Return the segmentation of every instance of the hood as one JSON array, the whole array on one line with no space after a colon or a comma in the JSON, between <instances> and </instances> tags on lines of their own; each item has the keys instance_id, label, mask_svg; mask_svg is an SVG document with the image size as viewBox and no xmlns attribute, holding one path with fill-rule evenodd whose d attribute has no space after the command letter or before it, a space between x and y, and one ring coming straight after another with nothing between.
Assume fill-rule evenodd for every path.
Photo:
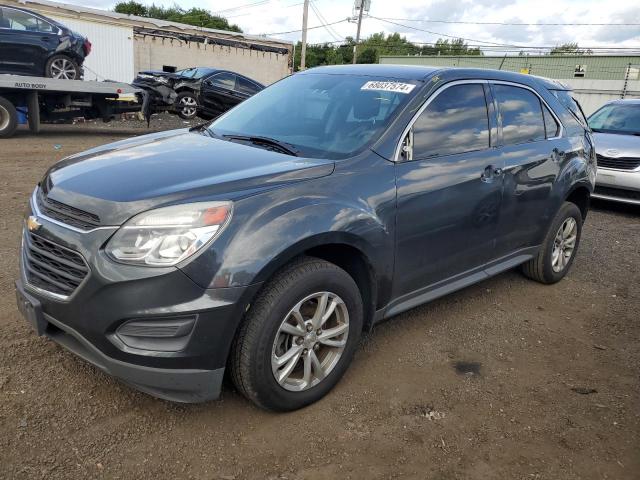
<instances>
[{"instance_id":1,"label":"hood","mask_svg":"<svg viewBox=\"0 0 640 480\"><path fill-rule=\"evenodd\" d=\"M119 225L139 212L164 205L194 201L219 200L233 200L289 183L325 176L333 173L334 165L332 161L296 157L241 144L218 139L187 130L177 130L148 135L103 146L69 157L53 166L47 173L42 184L49 198L99 216L103 225Z\"/></svg>"},{"instance_id":2,"label":"hood","mask_svg":"<svg viewBox=\"0 0 640 480\"><path fill-rule=\"evenodd\" d=\"M616 158L621 157L631 157L640 158L640 136L623 134L601 133L594 132L593 135L597 154L608 157Z\"/></svg>"}]
</instances>

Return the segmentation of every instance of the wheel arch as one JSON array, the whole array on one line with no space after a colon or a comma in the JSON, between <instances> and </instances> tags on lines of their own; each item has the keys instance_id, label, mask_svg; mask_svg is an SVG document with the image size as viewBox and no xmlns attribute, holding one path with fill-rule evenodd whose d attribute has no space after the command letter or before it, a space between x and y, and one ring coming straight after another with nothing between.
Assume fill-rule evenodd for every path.
<instances>
[{"instance_id":1,"label":"wheel arch","mask_svg":"<svg viewBox=\"0 0 640 480\"><path fill-rule=\"evenodd\" d=\"M308 256L319 258L334 264L346 271L354 280L361 294L364 308L364 320L363 324L366 329L370 326L379 301L377 275L371 257L367 252L370 248L363 240L352 234L344 232L328 232L309 237L299 241L281 252L263 267L255 278L257 282L267 282L281 269L299 257Z\"/></svg>"},{"instance_id":2,"label":"wheel arch","mask_svg":"<svg viewBox=\"0 0 640 480\"><path fill-rule=\"evenodd\" d=\"M590 200L591 190L587 184L582 183L578 183L571 188L565 197L565 201L573 203L578 207L582 215L582 220L586 219L590 204Z\"/></svg>"}]
</instances>

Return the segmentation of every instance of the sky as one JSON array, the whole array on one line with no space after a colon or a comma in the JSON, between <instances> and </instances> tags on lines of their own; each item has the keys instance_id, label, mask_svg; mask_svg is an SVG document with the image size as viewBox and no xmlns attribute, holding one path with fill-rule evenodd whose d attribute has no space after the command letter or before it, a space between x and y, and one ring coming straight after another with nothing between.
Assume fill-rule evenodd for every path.
<instances>
[{"instance_id":1,"label":"sky","mask_svg":"<svg viewBox=\"0 0 640 480\"><path fill-rule=\"evenodd\" d=\"M372 33L381 32L390 33L397 32L415 42L430 43L447 36L465 37L471 45L486 45L485 54L503 54L504 50L490 44L525 46L553 46L568 42L577 42L584 47L611 47L610 53L624 53L624 48L636 48L636 54L640 49L640 2L636 0L457 0L371 0L370 15L363 20L361 35L365 38ZM301 32L281 33L302 29L302 0L182 0L178 4L185 8L195 6L206 8L227 18L232 23L236 23L248 34L265 34L295 42L301 39ZM356 34L356 23L343 21L353 15L353 0L312 0L312 6L309 10L309 27L320 26L324 23L342 22L328 27L309 29L308 41L312 43L334 42ZM112 0L65 0L63 2L110 10L116 2ZM158 5L173 5L176 0L153 0ZM499 25L445 22L493 22ZM566 25L509 25L523 23L530 24L553 23ZM636 24L632 25L574 25L579 24ZM142 0L146 5L154 2Z\"/></svg>"}]
</instances>

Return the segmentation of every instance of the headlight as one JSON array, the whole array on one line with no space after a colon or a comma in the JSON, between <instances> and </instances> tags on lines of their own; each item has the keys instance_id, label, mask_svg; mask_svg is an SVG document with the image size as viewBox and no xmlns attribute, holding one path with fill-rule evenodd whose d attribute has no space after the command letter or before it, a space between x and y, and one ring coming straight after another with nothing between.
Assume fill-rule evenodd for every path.
<instances>
[{"instance_id":1,"label":"headlight","mask_svg":"<svg viewBox=\"0 0 640 480\"><path fill-rule=\"evenodd\" d=\"M172 266L188 258L212 240L226 225L231 217L232 209L232 202L203 202L159 208L137 215L125 223L108 242L106 252L115 260L123 263L149 266Z\"/></svg>"}]
</instances>

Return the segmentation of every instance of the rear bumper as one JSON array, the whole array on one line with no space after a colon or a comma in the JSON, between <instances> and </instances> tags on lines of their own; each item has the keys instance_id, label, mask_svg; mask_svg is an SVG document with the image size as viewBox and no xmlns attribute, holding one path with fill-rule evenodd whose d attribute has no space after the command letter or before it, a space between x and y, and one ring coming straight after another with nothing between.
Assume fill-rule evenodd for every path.
<instances>
[{"instance_id":1,"label":"rear bumper","mask_svg":"<svg viewBox=\"0 0 640 480\"><path fill-rule=\"evenodd\" d=\"M640 171L625 171L603 168L599 167L596 182L595 192L590 195L594 198L616 201L631 204L640 205Z\"/></svg>"}]
</instances>

